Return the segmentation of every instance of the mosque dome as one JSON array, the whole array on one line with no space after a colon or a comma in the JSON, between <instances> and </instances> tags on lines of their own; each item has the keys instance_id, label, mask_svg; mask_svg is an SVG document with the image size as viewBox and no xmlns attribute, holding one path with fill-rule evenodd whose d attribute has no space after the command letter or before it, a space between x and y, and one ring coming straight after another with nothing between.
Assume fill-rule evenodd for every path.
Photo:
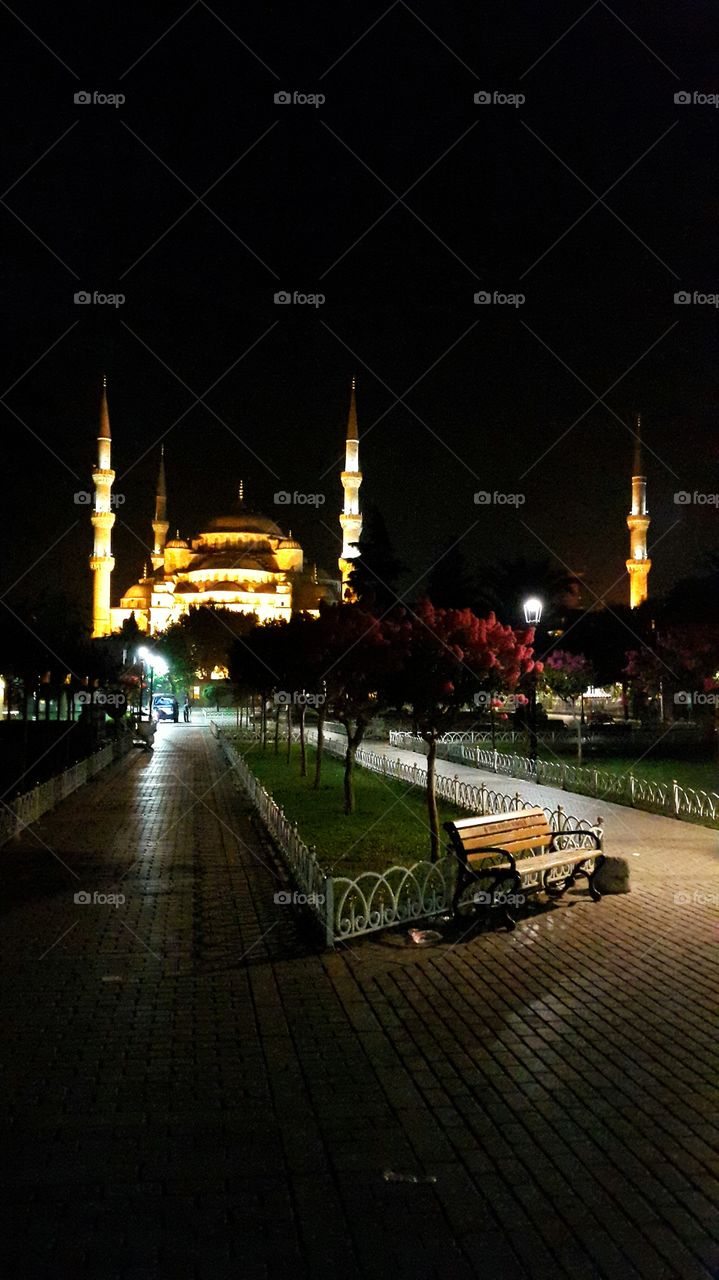
<instances>
[{"instance_id":1,"label":"mosque dome","mask_svg":"<svg viewBox=\"0 0 719 1280\"><path fill-rule=\"evenodd\" d=\"M279 538L283 537L282 531L276 523L267 517L238 508L235 512L225 515L216 517L207 523L206 532L215 533L227 532L238 533L259 534Z\"/></svg>"}]
</instances>

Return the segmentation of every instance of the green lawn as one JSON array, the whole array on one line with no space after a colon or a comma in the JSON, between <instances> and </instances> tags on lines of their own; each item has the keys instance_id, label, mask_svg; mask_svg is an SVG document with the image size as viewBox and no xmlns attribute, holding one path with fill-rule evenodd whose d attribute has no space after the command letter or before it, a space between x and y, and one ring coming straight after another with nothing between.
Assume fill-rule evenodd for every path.
<instances>
[{"instance_id":1,"label":"green lawn","mask_svg":"<svg viewBox=\"0 0 719 1280\"><path fill-rule=\"evenodd\" d=\"M429 832L424 794L396 781L380 777L358 766L355 772L356 812L348 816L343 813L343 764L337 757L324 754L321 787L317 792L312 787L315 757L314 748L308 747L308 778L299 777L299 748L294 746L290 765L285 762L286 744L281 744L280 756L275 756L270 743L265 754L256 743L239 745L252 769L292 821L297 823L302 839L310 846L316 847L320 864L336 875L353 877L363 870L385 870L393 864L409 865L429 857ZM467 814L451 806L440 803L440 822Z\"/></svg>"},{"instance_id":2,"label":"green lawn","mask_svg":"<svg viewBox=\"0 0 719 1280\"><path fill-rule=\"evenodd\" d=\"M634 756L624 757L590 757L583 760L583 766L617 774L633 773L637 777L643 777L651 781L671 783L674 778L683 786L711 792L719 792L719 766L718 762L677 759L655 759L648 757L637 760ZM539 748L539 758L552 762L563 761L568 765L576 764L576 758L565 755L558 757L546 748Z\"/></svg>"}]
</instances>

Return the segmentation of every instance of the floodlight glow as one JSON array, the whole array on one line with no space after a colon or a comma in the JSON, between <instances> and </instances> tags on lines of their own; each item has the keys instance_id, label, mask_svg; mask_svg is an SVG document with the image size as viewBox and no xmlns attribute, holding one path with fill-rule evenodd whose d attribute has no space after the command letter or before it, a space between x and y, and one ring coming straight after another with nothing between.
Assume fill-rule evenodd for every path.
<instances>
[{"instance_id":1,"label":"floodlight glow","mask_svg":"<svg viewBox=\"0 0 719 1280\"><path fill-rule=\"evenodd\" d=\"M167 674L169 668L165 659L161 656L150 651L145 647L138 649L138 657L159 676Z\"/></svg>"}]
</instances>

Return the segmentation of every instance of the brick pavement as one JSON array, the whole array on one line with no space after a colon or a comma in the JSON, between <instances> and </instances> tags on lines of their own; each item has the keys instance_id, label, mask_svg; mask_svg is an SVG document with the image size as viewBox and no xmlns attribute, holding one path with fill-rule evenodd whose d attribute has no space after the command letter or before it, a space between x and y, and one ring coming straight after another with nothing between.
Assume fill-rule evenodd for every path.
<instances>
[{"instance_id":1,"label":"brick pavement","mask_svg":"<svg viewBox=\"0 0 719 1280\"><path fill-rule=\"evenodd\" d=\"M457 1280L574 1277L706 1280L719 1274L719 1228L716 1217L717 1049L714 1026L717 931L710 907L698 901L678 909L656 872L629 895L591 904L581 893L531 913L514 933L470 931L461 941L418 952L393 932L322 955L291 909L272 901L285 877L233 784L218 746L203 727L162 725L153 757L136 752L98 777L0 854L2 1069L2 1166L0 1252L6 1274L35 1277L207 1280L283 1276ZM712 886L709 854L697 850L690 864L692 889ZM73 902L79 891L125 894L124 904ZM385 1169L437 1181L385 1182Z\"/></svg>"}]
</instances>

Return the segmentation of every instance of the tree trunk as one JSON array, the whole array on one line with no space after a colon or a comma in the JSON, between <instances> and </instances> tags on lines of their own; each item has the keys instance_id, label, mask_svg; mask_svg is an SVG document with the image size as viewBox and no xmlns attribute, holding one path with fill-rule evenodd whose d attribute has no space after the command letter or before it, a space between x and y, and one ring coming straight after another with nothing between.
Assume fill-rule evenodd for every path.
<instances>
[{"instance_id":1,"label":"tree trunk","mask_svg":"<svg viewBox=\"0 0 719 1280\"><path fill-rule=\"evenodd\" d=\"M307 774L306 752L305 731L305 724L306 706L301 704L299 712L299 733L300 755L300 776L304 778Z\"/></svg>"},{"instance_id":2,"label":"tree trunk","mask_svg":"<svg viewBox=\"0 0 719 1280\"><path fill-rule=\"evenodd\" d=\"M286 761L289 765L291 758L292 730L292 717L291 704L287 703L287 742Z\"/></svg>"},{"instance_id":3,"label":"tree trunk","mask_svg":"<svg viewBox=\"0 0 719 1280\"><path fill-rule=\"evenodd\" d=\"M280 709L279 704L276 709L275 716L274 741L274 754L279 755L279 731Z\"/></svg>"},{"instance_id":4,"label":"tree trunk","mask_svg":"<svg viewBox=\"0 0 719 1280\"><path fill-rule=\"evenodd\" d=\"M316 758L314 784L313 785L314 789L319 789L320 785L324 743L325 707L323 703L319 708L318 713Z\"/></svg>"},{"instance_id":5,"label":"tree trunk","mask_svg":"<svg viewBox=\"0 0 719 1280\"><path fill-rule=\"evenodd\" d=\"M261 703L260 715L261 727L261 744L263 753L266 749L267 745L267 717L266 694L263 692L260 699Z\"/></svg>"},{"instance_id":6,"label":"tree trunk","mask_svg":"<svg viewBox=\"0 0 719 1280\"><path fill-rule=\"evenodd\" d=\"M582 714L576 715L577 706L575 701L575 715L577 727L577 762L580 767L582 763Z\"/></svg>"},{"instance_id":7,"label":"tree trunk","mask_svg":"<svg viewBox=\"0 0 719 1280\"><path fill-rule=\"evenodd\" d=\"M439 857L440 842L439 831L439 818L436 797L436 764L437 742L435 737L431 736L428 740L427 773L426 793L430 834L430 860L435 863Z\"/></svg>"},{"instance_id":8,"label":"tree trunk","mask_svg":"<svg viewBox=\"0 0 719 1280\"><path fill-rule=\"evenodd\" d=\"M356 723L354 734L351 731L351 721L342 721L347 735L347 748L345 758L344 787L344 813L348 815L355 812L354 768L357 749L362 742L365 725L362 719Z\"/></svg>"},{"instance_id":9,"label":"tree trunk","mask_svg":"<svg viewBox=\"0 0 719 1280\"><path fill-rule=\"evenodd\" d=\"M351 732L348 722L343 721L344 727L347 732L347 750L344 754L344 813L354 813L354 758L357 754L357 745Z\"/></svg>"}]
</instances>

